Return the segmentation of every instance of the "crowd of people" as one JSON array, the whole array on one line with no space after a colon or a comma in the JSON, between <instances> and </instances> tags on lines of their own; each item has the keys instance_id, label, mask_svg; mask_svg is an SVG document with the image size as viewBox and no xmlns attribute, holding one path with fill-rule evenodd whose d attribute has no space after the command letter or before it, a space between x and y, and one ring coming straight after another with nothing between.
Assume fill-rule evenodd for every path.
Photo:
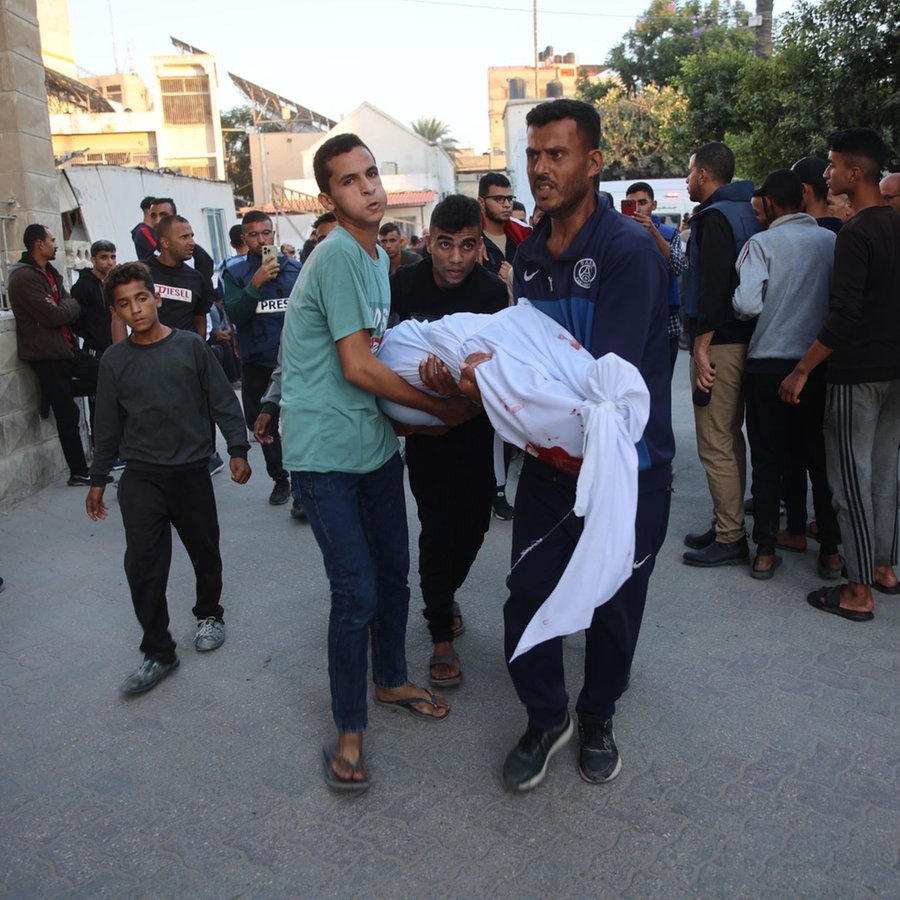
<instances>
[{"instance_id":1,"label":"crowd of people","mask_svg":"<svg viewBox=\"0 0 900 900\"><path fill-rule=\"evenodd\" d=\"M808 157L770 173L761 186L734 180L735 157L721 141L700 146L687 161L691 235L656 218L652 185L639 181L628 188L621 215L597 189L603 166L599 115L590 104L562 98L537 105L527 114L527 172L536 213L529 228L503 173L482 177L477 200L454 194L437 203L422 242L385 218L387 199L374 155L358 135L342 134L322 143L313 162L322 214L302 250L277 242L271 216L250 211L229 233L234 255L215 268L171 198L145 198L134 237L136 261L118 265L114 244L98 240L70 298L55 267L56 239L44 225L28 225L23 256L8 281L21 358L29 362L56 422L72 485L88 485L86 511L93 521L108 517L104 496L113 467L124 467L116 489L126 537L125 571L142 636L143 663L120 686L124 694L143 694L179 666L166 601L173 525L188 552L196 575L196 651L215 651L225 640L218 520L211 476L226 465L215 452L213 424L226 439L231 477L239 485L250 479L248 427L259 442L272 487L268 502L309 523L329 581L328 669L336 737L321 750L325 782L335 791L363 791L371 784L363 747L371 676L375 703L430 724L445 722L452 710L444 692L462 683L463 667L456 643L466 626L456 595L481 547L492 516L513 521L503 644L509 675L527 715L526 728L503 762L505 788L524 792L542 782L551 758L579 728L579 776L593 785L613 780L623 765L612 727L616 706L627 686L655 559L666 537L672 484L671 381L683 328L689 346L698 453L708 479L713 513L711 528L686 535L685 564L702 568L743 563L757 580L774 577L781 551L805 550L811 533L819 543L818 574L830 583L808 594L810 606L855 622L873 619L873 590L897 595L897 468L900 416L900 174L881 176L888 154L880 135L861 127L830 135L828 160ZM571 716L560 634L518 651L522 636L567 569L583 534L579 453L525 452L513 509L504 491L511 448L500 442L485 411L488 376L504 354L503 341L450 367L440 353L425 354L407 379L377 355L386 330L400 322L436 322L460 313L492 317L522 299L569 342L599 360L612 353L639 374L647 415L636 449L635 494L625 579L589 613L580 688ZM405 645L410 590L404 467L419 513L419 579L433 650L425 689L409 679ZM91 397L93 458L89 468L79 429L78 393ZM745 533L747 471L744 426L749 440L754 556ZM430 424L402 424L386 415L392 404L426 413ZM815 522L807 522L807 476L811 483ZM852 214L831 214L840 196Z\"/></svg>"}]
</instances>

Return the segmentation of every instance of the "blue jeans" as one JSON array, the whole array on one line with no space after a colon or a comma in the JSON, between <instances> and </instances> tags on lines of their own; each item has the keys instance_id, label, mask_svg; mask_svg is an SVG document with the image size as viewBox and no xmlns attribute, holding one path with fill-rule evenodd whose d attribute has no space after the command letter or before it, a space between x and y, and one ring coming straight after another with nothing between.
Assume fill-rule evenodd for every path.
<instances>
[{"instance_id":1,"label":"blue jeans","mask_svg":"<svg viewBox=\"0 0 900 900\"><path fill-rule=\"evenodd\" d=\"M409 542L401 459L398 452L385 465L367 474L296 472L292 479L300 488L303 505L322 554L332 593L328 637L328 660L334 722L341 733L364 731L367 725L366 679L369 632L372 638L372 671L374 684L389 689L407 684L405 641L410 593L408 588Z\"/></svg>"}]
</instances>

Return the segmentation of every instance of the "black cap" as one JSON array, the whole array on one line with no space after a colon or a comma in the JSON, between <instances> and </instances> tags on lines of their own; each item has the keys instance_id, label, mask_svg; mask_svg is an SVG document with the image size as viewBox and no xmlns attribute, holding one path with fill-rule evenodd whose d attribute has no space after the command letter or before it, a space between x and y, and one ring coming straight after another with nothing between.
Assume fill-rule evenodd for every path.
<instances>
[{"instance_id":1,"label":"black cap","mask_svg":"<svg viewBox=\"0 0 900 900\"><path fill-rule=\"evenodd\" d=\"M802 183L811 185L817 194L822 194L828 190L823 174L828 165L826 160L816 157L808 156L797 161L791 168L798 176Z\"/></svg>"}]
</instances>

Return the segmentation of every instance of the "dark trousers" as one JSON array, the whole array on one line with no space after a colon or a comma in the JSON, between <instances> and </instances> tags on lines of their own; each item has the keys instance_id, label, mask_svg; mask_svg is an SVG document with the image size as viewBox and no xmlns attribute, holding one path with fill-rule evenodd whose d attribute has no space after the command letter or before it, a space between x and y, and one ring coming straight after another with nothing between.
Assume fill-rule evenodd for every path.
<instances>
[{"instance_id":1,"label":"dark trousers","mask_svg":"<svg viewBox=\"0 0 900 900\"><path fill-rule=\"evenodd\" d=\"M221 620L222 563L219 548L219 527L214 493L206 462L199 467L175 472L149 472L127 466L119 481L118 496L126 537L125 570L136 615L144 634L140 648L146 658L170 663L174 658L176 644L168 630L169 622L166 593L172 550L171 527L175 528L190 558L196 577L196 601L193 612L197 619L212 617Z\"/></svg>"},{"instance_id":2,"label":"dark trousers","mask_svg":"<svg viewBox=\"0 0 900 900\"><path fill-rule=\"evenodd\" d=\"M99 360L80 349L75 349L73 359L29 361L35 372L43 395L49 403L56 421L58 437L71 474L87 474L87 464L79 430L80 411L75 399L73 379L77 379L82 383L81 387L90 390L91 395L96 394L96 389Z\"/></svg>"},{"instance_id":3,"label":"dark trousers","mask_svg":"<svg viewBox=\"0 0 900 900\"><path fill-rule=\"evenodd\" d=\"M455 593L465 580L481 546L490 522L492 496L494 491L493 450L493 431L485 414L479 416L439 437L412 435L406 439L406 461L411 489L416 500L421 529L419 539L419 570L426 617L433 643L452 641L452 606Z\"/></svg>"},{"instance_id":4,"label":"dark trousers","mask_svg":"<svg viewBox=\"0 0 900 900\"><path fill-rule=\"evenodd\" d=\"M574 515L575 479L526 455L516 493L516 514L513 521L512 570L507 583L511 593L504 607L506 659L510 658L529 621L554 588L570 558L582 530L583 520ZM597 608L586 634L583 684L576 706L577 714L606 718L614 715L615 705L627 682L641 626L648 585L657 554L666 536L671 495L667 487L639 493L635 527L635 560L645 560L607 603ZM561 723L568 705L563 662L563 638L555 638L537 645L507 666L519 698L526 707L531 726L546 731ZM531 547L530 553L520 559L522 552Z\"/></svg>"},{"instance_id":5,"label":"dark trousers","mask_svg":"<svg viewBox=\"0 0 900 900\"><path fill-rule=\"evenodd\" d=\"M240 359L236 356L234 345L231 340L219 341L210 340L208 343L213 353L226 375L231 384L239 380L241 376L241 370Z\"/></svg>"},{"instance_id":6,"label":"dark trousers","mask_svg":"<svg viewBox=\"0 0 900 900\"><path fill-rule=\"evenodd\" d=\"M753 539L761 553L773 553L780 519L779 506L785 472L788 485L798 480L797 471L809 471L821 551L826 554L836 553L840 540L839 531L826 472L824 433L825 381L820 378L809 378L797 405L784 403L778 396L778 390L784 376L780 374L745 373L746 424L751 453L754 514ZM793 495L785 502L795 509L797 501Z\"/></svg>"},{"instance_id":7,"label":"dark trousers","mask_svg":"<svg viewBox=\"0 0 900 900\"><path fill-rule=\"evenodd\" d=\"M242 404L246 423L251 432L261 409L261 399L268 387L273 370L270 366L242 363L241 386ZM272 443L261 445L268 474L274 481L288 478L288 474L283 465L282 458L282 446L278 428L278 414L273 419L271 430L274 439Z\"/></svg>"},{"instance_id":8,"label":"dark trousers","mask_svg":"<svg viewBox=\"0 0 900 900\"><path fill-rule=\"evenodd\" d=\"M802 462L798 463L789 459L784 466L781 483L781 498L784 503L786 518L786 529L789 534L796 536L805 536L808 517L807 500L808 482L806 468Z\"/></svg>"}]
</instances>

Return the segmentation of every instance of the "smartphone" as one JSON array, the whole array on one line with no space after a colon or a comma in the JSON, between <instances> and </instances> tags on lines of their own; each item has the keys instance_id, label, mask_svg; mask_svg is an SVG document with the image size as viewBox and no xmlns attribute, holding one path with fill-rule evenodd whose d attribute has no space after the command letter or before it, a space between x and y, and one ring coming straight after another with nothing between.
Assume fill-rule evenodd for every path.
<instances>
[{"instance_id":1,"label":"smartphone","mask_svg":"<svg viewBox=\"0 0 900 900\"><path fill-rule=\"evenodd\" d=\"M278 251L276 245L263 245L261 249L262 253L261 259L264 266L267 263L269 259L273 259L277 260Z\"/></svg>"},{"instance_id":2,"label":"smartphone","mask_svg":"<svg viewBox=\"0 0 900 900\"><path fill-rule=\"evenodd\" d=\"M636 201L631 199L624 199L620 201L622 215L630 216L633 217L637 211Z\"/></svg>"}]
</instances>

